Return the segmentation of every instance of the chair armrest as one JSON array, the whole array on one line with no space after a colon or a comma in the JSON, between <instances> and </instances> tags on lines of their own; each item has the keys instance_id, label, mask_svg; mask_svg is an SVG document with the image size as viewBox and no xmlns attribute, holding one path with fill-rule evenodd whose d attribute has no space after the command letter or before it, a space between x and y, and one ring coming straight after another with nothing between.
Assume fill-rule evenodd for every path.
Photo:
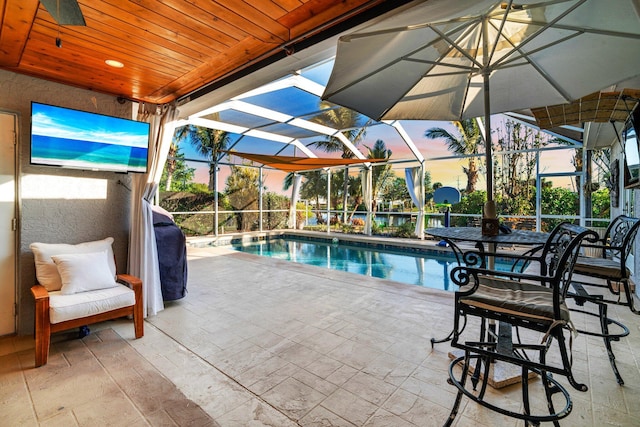
<instances>
[{"instance_id":1,"label":"chair armrest","mask_svg":"<svg viewBox=\"0 0 640 427\"><path fill-rule=\"evenodd\" d=\"M125 274L118 274L116 277L116 281L126 286L135 291L138 289L142 290L142 280L137 277L131 275Z\"/></svg>"},{"instance_id":2,"label":"chair armrest","mask_svg":"<svg viewBox=\"0 0 640 427\"><path fill-rule=\"evenodd\" d=\"M479 278L483 276L489 276L502 278L508 280L517 281L536 282L543 286L548 287L552 280L552 277L537 275L511 271L500 271L483 268L470 267L464 266L460 266L454 268L451 272L451 278L454 283L462 288L457 292L464 294L473 294L480 283ZM465 288L470 284L471 288Z\"/></svg>"},{"instance_id":3,"label":"chair armrest","mask_svg":"<svg viewBox=\"0 0 640 427\"><path fill-rule=\"evenodd\" d=\"M31 291L36 301L40 300L47 299L49 298L49 294L45 287L39 284L32 287L31 286Z\"/></svg>"},{"instance_id":4,"label":"chair armrest","mask_svg":"<svg viewBox=\"0 0 640 427\"><path fill-rule=\"evenodd\" d=\"M462 253L461 259L467 265L465 266L484 268L487 264L486 257L493 257L501 259L511 263L511 271L517 271L521 272L525 270L528 265L532 262L543 262L542 254L536 254L543 249L543 244L529 249L525 252L516 254L511 252L507 252L499 251L494 253L483 251L467 251Z\"/></svg>"},{"instance_id":5,"label":"chair armrest","mask_svg":"<svg viewBox=\"0 0 640 427\"><path fill-rule=\"evenodd\" d=\"M625 247L621 246L615 246L608 244L596 244L585 243L581 244L581 247L592 248L600 249L613 250L621 250Z\"/></svg>"},{"instance_id":6,"label":"chair armrest","mask_svg":"<svg viewBox=\"0 0 640 427\"><path fill-rule=\"evenodd\" d=\"M611 258L610 253L623 253L624 247L622 246L613 246L607 243L601 244L596 244L584 243L580 245L583 248L596 249L601 251L601 255L597 256L586 255L582 255L586 257L597 258Z\"/></svg>"},{"instance_id":7,"label":"chair armrest","mask_svg":"<svg viewBox=\"0 0 640 427\"><path fill-rule=\"evenodd\" d=\"M133 313L135 332L136 338L141 338L144 334L144 316L145 314L143 306L144 302L143 297L142 281L140 278L126 274L118 274L116 277L116 281L132 289L135 295L134 313Z\"/></svg>"}]
</instances>

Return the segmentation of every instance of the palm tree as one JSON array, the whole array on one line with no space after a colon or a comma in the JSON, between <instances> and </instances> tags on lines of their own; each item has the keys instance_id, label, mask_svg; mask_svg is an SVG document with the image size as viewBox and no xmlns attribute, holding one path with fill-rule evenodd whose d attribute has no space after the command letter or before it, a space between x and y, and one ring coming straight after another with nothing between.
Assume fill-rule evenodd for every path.
<instances>
[{"instance_id":1,"label":"palm tree","mask_svg":"<svg viewBox=\"0 0 640 427\"><path fill-rule=\"evenodd\" d=\"M283 181L283 188L282 186L283 191L287 191L293 185L295 177L295 173L293 172L288 172ZM293 200L293 196L292 194L292 198Z\"/></svg>"},{"instance_id":2,"label":"palm tree","mask_svg":"<svg viewBox=\"0 0 640 427\"><path fill-rule=\"evenodd\" d=\"M213 129L192 125L186 125L177 129L173 139L177 143L187 138L198 152L209 160L209 180L208 187L211 192L215 191L216 187L215 176L215 168L216 163L222 156L222 151L226 150L231 138L228 133L224 131Z\"/></svg>"},{"instance_id":3,"label":"palm tree","mask_svg":"<svg viewBox=\"0 0 640 427\"><path fill-rule=\"evenodd\" d=\"M377 195L393 177L390 164L386 164L384 165L372 166L372 210L375 214L377 207L377 203L376 201ZM368 152L367 158L372 159L384 159L389 160L392 154L391 150L386 148L386 145L383 140L377 139L372 149L366 145Z\"/></svg>"},{"instance_id":4,"label":"palm tree","mask_svg":"<svg viewBox=\"0 0 640 427\"><path fill-rule=\"evenodd\" d=\"M351 223L359 205L362 204L363 200L362 181L361 177L354 177L350 176L349 179L348 190L349 188L349 196L353 198L354 202L353 209L348 219L348 222Z\"/></svg>"},{"instance_id":5,"label":"palm tree","mask_svg":"<svg viewBox=\"0 0 640 427\"><path fill-rule=\"evenodd\" d=\"M343 107L332 107L333 104L321 100L320 107L324 112L316 117L311 121L336 129L347 129L341 133L355 145L365 136L367 123L363 127L355 128L361 117L360 113L354 111ZM337 152L342 152L342 158L349 159L354 157L354 153L347 148L340 139L334 136L327 136L326 138L313 142L308 145L314 145L328 153ZM343 197L343 222L346 222L346 209L348 201L349 171L348 165L344 167L343 174L344 174L342 195Z\"/></svg>"},{"instance_id":6,"label":"palm tree","mask_svg":"<svg viewBox=\"0 0 640 427\"><path fill-rule=\"evenodd\" d=\"M245 212L248 210L258 210L259 188L259 169L240 166L231 166L231 173L227 180L225 192L234 211L237 221L237 231L249 231L257 227L259 215L254 212Z\"/></svg>"},{"instance_id":7,"label":"palm tree","mask_svg":"<svg viewBox=\"0 0 640 427\"><path fill-rule=\"evenodd\" d=\"M315 199L316 213L317 223L320 224L324 223L320 209L320 203L319 199L321 194L326 194L327 190L327 181L324 173L320 170L313 171L305 172L302 174L306 180L302 184L300 190L300 196L304 199Z\"/></svg>"},{"instance_id":8,"label":"palm tree","mask_svg":"<svg viewBox=\"0 0 640 427\"><path fill-rule=\"evenodd\" d=\"M484 145L482 136L476 120L474 119L469 119L465 120L452 122L456 128L458 134L453 134L445 129L437 127L429 129L425 132L425 137L432 139L443 138L449 150L457 154L466 155L470 155L467 168L463 166L463 171L467 177L467 185L464 193L469 194L474 191L477 183L479 173L477 164L477 160L475 155L479 154L479 148Z\"/></svg>"},{"instance_id":9,"label":"palm tree","mask_svg":"<svg viewBox=\"0 0 640 427\"><path fill-rule=\"evenodd\" d=\"M170 192L171 185L173 180L173 176L177 168L177 163L176 156L178 152L178 147L175 141L175 135L174 140L171 142L165 166L166 175L166 179L165 190Z\"/></svg>"}]
</instances>

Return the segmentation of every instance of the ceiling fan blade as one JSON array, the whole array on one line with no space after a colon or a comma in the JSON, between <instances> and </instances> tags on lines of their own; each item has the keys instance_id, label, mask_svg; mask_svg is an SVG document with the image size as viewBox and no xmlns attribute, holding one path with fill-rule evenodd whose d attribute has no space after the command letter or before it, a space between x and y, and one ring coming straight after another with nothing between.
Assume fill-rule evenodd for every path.
<instances>
[{"instance_id":1,"label":"ceiling fan blade","mask_svg":"<svg viewBox=\"0 0 640 427\"><path fill-rule=\"evenodd\" d=\"M77 0L40 0L46 9L59 25L87 26Z\"/></svg>"}]
</instances>

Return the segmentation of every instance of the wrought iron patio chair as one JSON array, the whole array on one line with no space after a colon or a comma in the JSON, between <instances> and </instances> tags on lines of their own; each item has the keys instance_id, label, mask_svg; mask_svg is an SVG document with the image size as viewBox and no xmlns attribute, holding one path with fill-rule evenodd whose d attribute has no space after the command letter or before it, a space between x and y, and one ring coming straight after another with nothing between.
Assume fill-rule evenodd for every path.
<instances>
[{"instance_id":1,"label":"wrought iron patio chair","mask_svg":"<svg viewBox=\"0 0 640 427\"><path fill-rule=\"evenodd\" d=\"M597 234L585 228L567 223L563 223L554 228L536 260L540 263L539 274L497 271L480 267L460 266L452 269L451 278L461 289L455 293L454 331L451 345L464 351L464 355L453 359L449 369L450 381L458 390L454 405L445 425L451 425L456 416L463 396L501 414L524 420L528 423L552 422L556 425L571 412L572 405L569 393L551 374L564 375L576 390L587 391L587 386L576 381L573 375L570 344L564 334L572 329L570 314L565 302L580 245L584 239L595 241ZM509 410L487 400L486 388L491 364L497 360L518 366L521 370L523 413ZM531 371L541 377L549 414L532 413L529 395L529 378ZM479 319L479 338L469 341L463 330L470 328L467 317ZM560 358L559 362L549 362L546 355L555 342ZM561 392L565 403L563 409L556 410L551 397ZM487 324L491 321L498 322L501 335L492 334ZM453 370L458 364L462 364L462 373L458 378ZM474 392L468 388L467 379L470 379ZM479 381L483 381L480 390L476 391ZM516 332L514 341L511 335L512 329Z\"/></svg>"},{"instance_id":2,"label":"wrought iron patio chair","mask_svg":"<svg viewBox=\"0 0 640 427\"><path fill-rule=\"evenodd\" d=\"M615 357L611 343L629 335L629 329L619 321L609 318L608 313L608 304L626 305L635 315L640 313L635 307L630 277L631 271L626 265L628 257L633 250L633 246L640 224L640 219L624 215L620 215L609 224L602 238L593 243L583 243L582 247L595 250L598 256L579 256L576 262L572 284L569 296L573 298L578 306L583 307L586 303L595 304L597 312L576 308L571 310L599 318L600 331L577 329L580 333L603 338L608 357L617 381L621 385L625 384L616 365Z\"/></svg>"},{"instance_id":3,"label":"wrought iron patio chair","mask_svg":"<svg viewBox=\"0 0 640 427\"><path fill-rule=\"evenodd\" d=\"M580 276L574 277L574 282L584 286L604 288L618 298L612 299L603 296L601 301L607 303L628 306L633 313L640 314L640 310L636 309L632 292L632 284L630 280L631 271L626 265L628 257L633 252L633 247L640 223L640 219L621 215L612 220L603 237L596 242L583 244L584 248L596 249L600 252L600 256L580 256L576 262L575 274ZM607 284L601 284L588 278L603 279ZM625 300L621 298L624 291Z\"/></svg>"}]
</instances>

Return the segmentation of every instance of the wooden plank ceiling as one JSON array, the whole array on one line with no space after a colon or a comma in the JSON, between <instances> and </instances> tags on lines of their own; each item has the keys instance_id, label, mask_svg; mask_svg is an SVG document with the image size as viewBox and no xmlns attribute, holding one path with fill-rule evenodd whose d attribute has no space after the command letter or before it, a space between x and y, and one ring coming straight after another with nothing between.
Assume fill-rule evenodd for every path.
<instances>
[{"instance_id":1,"label":"wooden plank ceiling","mask_svg":"<svg viewBox=\"0 0 640 427\"><path fill-rule=\"evenodd\" d=\"M242 69L256 61L281 53L288 43L310 37L318 32L381 4L384 0L87 0L78 0L87 26L59 26L38 0L0 0L0 68L16 72L129 99L154 103L167 103ZM124 63L124 68L112 68L104 63L108 58ZM61 39L61 47L56 47L56 38Z\"/></svg>"}]
</instances>

